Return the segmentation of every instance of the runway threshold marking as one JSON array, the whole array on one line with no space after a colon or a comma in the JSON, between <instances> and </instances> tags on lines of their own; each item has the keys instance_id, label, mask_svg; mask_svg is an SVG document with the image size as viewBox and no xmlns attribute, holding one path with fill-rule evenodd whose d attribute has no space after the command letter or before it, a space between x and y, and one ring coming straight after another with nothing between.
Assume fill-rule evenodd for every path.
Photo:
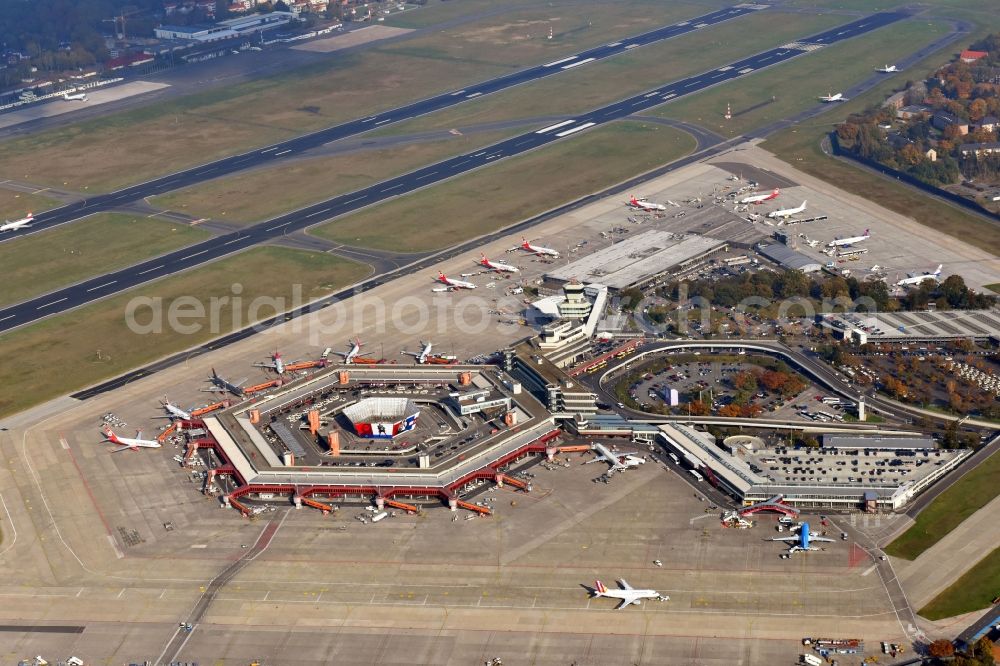
<instances>
[{"instance_id":1,"label":"runway threshold marking","mask_svg":"<svg viewBox=\"0 0 1000 666\"><path fill-rule=\"evenodd\" d=\"M588 122L573 128L555 134L556 137L564 137L583 130L595 125L595 122Z\"/></svg>"},{"instance_id":2,"label":"runway threshold marking","mask_svg":"<svg viewBox=\"0 0 1000 666\"><path fill-rule=\"evenodd\" d=\"M561 69L565 70L569 69L591 62L595 60L592 56L591 58L587 58L570 64L564 65Z\"/></svg>"},{"instance_id":3,"label":"runway threshold marking","mask_svg":"<svg viewBox=\"0 0 1000 666\"><path fill-rule=\"evenodd\" d=\"M548 126L539 130L534 133L538 134L542 134L547 132L576 122L575 118L552 125Z\"/></svg>"},{"instance_id":4,"label":"runway threshold marking","mask_svg":"<svg viewBox=\"0 0 1000 666\"><path fill-rule=\"evenodd\" d=\"M562 59L545 64L543 67L547 68L566 63L579 57L575 55L574 56L570 56Z\"/></svg>"}]
</instances>

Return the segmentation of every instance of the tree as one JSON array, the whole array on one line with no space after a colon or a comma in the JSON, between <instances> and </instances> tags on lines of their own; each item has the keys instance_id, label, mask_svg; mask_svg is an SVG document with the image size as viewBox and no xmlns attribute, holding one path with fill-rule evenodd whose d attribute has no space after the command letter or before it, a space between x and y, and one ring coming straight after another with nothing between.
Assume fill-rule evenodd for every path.
<instances>
[{"instance_id":1,"label":"tree","mask_svg":"<svg viewBox=\"0 0 1000 666\"><path fill-rule=\"evenodd\" d=\"M953 656L955 652L953 643L947 639L939 639L932 642L928 647L928 655L935 658L944 658Z\"/></svg>"}]
</instances>

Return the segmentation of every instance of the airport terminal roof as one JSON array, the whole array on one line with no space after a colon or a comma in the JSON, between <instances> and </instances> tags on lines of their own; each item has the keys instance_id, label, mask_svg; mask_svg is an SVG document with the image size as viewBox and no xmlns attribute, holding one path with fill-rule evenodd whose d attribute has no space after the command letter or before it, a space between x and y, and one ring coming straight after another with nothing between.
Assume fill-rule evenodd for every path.
<instances>
[{"instance_id":1,"label":"airport terminal roof","mask_svg":"<svg viewBox=\"0 0 1000 666\"><path fill-rule=\"evenodd\" d=\"M800 270L804 272L814 272L822 270L822 265L816 260L781 243L774 243L757 249L759 253L774 262L786 268Z\"/></svg>"},{"instance_id":2,"label":"airport terminal roof","mask_svg":"<svg viewBox=\"0 0 1000 666\"><path fill-rule=\"evenodd\" d=\"M856 313L841 315L826 315L823 322L842 329L860 329L867 334L869 342L889 341L898 342L939 339L975 339L1000 338L1000 311L991 310L959 310L882 313L870 315Z\"/></svg>"},{"instance_id":3,"label":"airport terminal roof","mask_svg":"<svg viewBox=\"0 0 1000 666\"><path fill-rule=\"evenodd\" d=\"M916 436L911 437L889 436L868 436L827 434L822 437L823 448L870 449L936 449L936 442L933 438Z\"/></svg>"},{"instance_id":4,"label":"airport terminal roof","mask_svg":"<svg viewBox=\"0 0 1000 666\"><path fill-rule=\"evenodd\" d=\"M650 231L636 235L547 273L545 278L562 282L577 280L587 283L598 282L606 285L611 289L624 289L689 262L724 246L727 242L712 237L695 235L686 236L664 231Z\"/></svg>"}]
</instances>

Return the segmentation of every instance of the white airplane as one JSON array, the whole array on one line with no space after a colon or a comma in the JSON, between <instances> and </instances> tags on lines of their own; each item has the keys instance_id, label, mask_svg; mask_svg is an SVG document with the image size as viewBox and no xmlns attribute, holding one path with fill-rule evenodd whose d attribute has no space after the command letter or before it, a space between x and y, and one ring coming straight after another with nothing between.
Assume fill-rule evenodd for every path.
<instances>
[{"instance_id":1,"label":"white airplane","mask_svg":"<svg viewBox=\"0 0 1000 666\"><path fill-rule=\"evenodd\" d=\"M630 207L648 211L666 211L666 205L646 201L644 198L639 199L634 196L631 196L628 205Z\"/></svg>"},{"instance_id":2,"label":"white airplane","mask_svg":"<svg viewBox=\"0 0 1000 666\"><path fill-rule=\"evenodd\" d=\"M72 94L67 92L63 94L63 99L67 101L87 101L87 96L84 92Z\"/></svg>"},{"instance_id":3,"label":"white airplane","mask_svg":"<svg viewBox=\"0 0 1000 666\"><path fill-rule=\"evenodd\" d=\"M547 256L558 257L560 256L558 251L552 249L534 245L522 237L521 249L528 251L540 256Z\"/></svg>"},{"instance_id":4,"label":"white airplane","mask_svg":"<svg viewBox=\"0 0 1000 666\"><path fill-rule=\"evenodd\" d=\"M428 359L431 355L433 346L431 342L425 342L421 341L422 349L419 353L415 352L401 351L401 354L413 356L416 360L417 363L422 364L426 363Z\"/></svg>"},{"instance_id":5,"label":"white airplane","mask_svg":"<svg viewBox=\"0 0 1000 666\"><path fill-rule=\"evenodd\" d=\"M771 219L786 218L802 212L806 209L807 201L803 201L801 205L795 208L783 209L771 212L766 216Z\"/></svg>"},{"instance_id":6,"label":"white airplane","mask_svg":"<svg viewBox=\"0 0 1000 666\"><path fill-rule=\"evenodd\" d=\"M599 443L594 445L593 449L596 454L595 458L585 462L584 464L588 464L596 462L606 462L611 466L609 471L620 471L646 463L646 459L629 454L616 454L608 449L605 445Z\"/></svg>"},{"instance_id":7,"label":"white airplane","mask_svg":"<svg viewBox=\"0 0 1000 666\"><path fill-rule=\"evenodd\" d=\"M333 352L343 357L343 364L351 364L359 356L362 346L359 339L350 342L350 350L346 352Z\"/></svg>"},{"instance_id":8,"label":"white airplane","mask_svg":"<svg viewBox=\"0 0 1000 666\"><path fill-rule=\"evenodd\" d=\"M112 431L110 427L106 427L103 432L107 440L115 444L120 444L119 448L111 450L112 453L130 449L137 452L141 448L161 448L161 443L155 440L151 440L141 439L142 431L138 430L136 438L125 438L119 437Z\"/></svg>"},{"instance_id":9,"label":"white airplane","mask_svg":"<svg viewBox=\"0 0 1000 666\"><path fill-rule=\"evenodd\" d=\"M520 272L518 268L514 266L501 262L489 260L484 253L481 253L481 259L479 263L482 266L498 272L504 272L515 273Z\"/></svg>"},{"instance_id":10,"label":"white airplane","mask_svg":"<svg viewBox=\"0 0 1000 666\"><path fill-rule=\"evenodd\" d=\"M473 283L448 277L439 271L439 274L436 280L450 288L457 289L475 289L476 285Z\"/></svg>"},{"instance_id":11,"label":"white airplane","mask_svg":"<svg viewBox=\"0 0 1000 666\"><path fill-rule=\"evenodd\" d=\"M943 266L944 265L939 265L933 273L913 274L909 274L908 277L898 281L895 286L918 285L927 280L939 281Z\"/></svg>"},{"instance_id":12,"label":"white airplane","mask_svg":"<svg viewBox=\"0 0 1000 666\"><path fill-rule=\"evenodd\" d=\"M656 599L662 601L667 601L670 597L659 594L657 591L650 589L644 589L638 590L631 587L623 578L618 581L620 589L610 590L599 580L595 581L592 598L603 597L611 598L620 600L619 605L614 610L620 610L629 605L641 605L642 599Z\"/></svg>"},{"instance_id":13,"label":"white airplane","mask_svg":"<svg viewBox=\"0 0 1000 666\"><path fill-rule=\"evenodd\" d=\"M164 400L161 402L161 406L167 411L167 416L161 418L179 419L188 420L192 419L191 413L172 403L164 396Z\"/></svg>"},{"instance_id":14,"label":"white airplane","mask_svg":"<svg viewBox=\"0 0 1000 666\"><path fill-rule=\"evenodd\" d=\"M827 244L826 247L840 247L852 245L852 244L867 241L870 237L870 230L866 229L863 235L849 238L835 239Z\"/></svg>"},{"instance_id":15,"label":"white airplane","mask_svg":"<svg viewBox=\"0 0 1000 666\"><path fill-rule=\"evenodd\" d=\"M891 73L899 71L896 65L885 65L880 68L876 68L876 72L887 73Z\"/></svg>"},{"instance_id":16,"label":"white airplane","mask_svg":"<svg viewBox=\"0 0 1000 666\"><path fill-rule=\"evenodd\" d=\"M30 226L34 219L33 215L30 211L26 217L12 221L7 220L4 224L0 225L0 232L12 231Z\"/></svg>"},{"instance_id":17,"label":"white airplane","mask_svg":"<svg viewBox=\"0 0 1000 666\"><path fill-rule=\"evenodd\" d=\"M275 351L272 356L272 361L269 363L253 363L254 367L260 367L274 370L276 374L281 375L285 369L285 364L279 352Z\"/></svg>"},{"instance_id":18,"label":"white airplane","mask_svg":"<svg viewBox=\"0 0 1000 666\"><path fill-rule=\"evenodd\" d=\"M803 522L799 530L799 534L786 537L771 538L772 541L789 542L794 542L788 549L789 554L800 552L816 551L820 549L809 546L811 541L820 542L833 542L834 540L829 538L823 537L816 533L810 531L810 527L808 522Z\"/></svg>"},{"instance_id":19,"label":"white airplane","mask_svg":"<svg viewBox=\"0 0 1000 666\"><path fill-rule=\"evenodd\" d=\"M825 103L839 102L844 101L848 101L848 98L843 97L842 93L838 93L834 94L829 94L825 96L821 96L817 99Z\"/></svg>"},{"instance_id":20,"label":"white airplane","mask_svg":"<svg viewBox=\"0 0 1000 666\"><path fill-rule=\"evenodd\" d=\"M757 204L774 199L780 195L780 191L777 187L769 193L765 194L759 194L746 197L740 200L738 203L743 204Z\"/></svg>"}]
</instances>

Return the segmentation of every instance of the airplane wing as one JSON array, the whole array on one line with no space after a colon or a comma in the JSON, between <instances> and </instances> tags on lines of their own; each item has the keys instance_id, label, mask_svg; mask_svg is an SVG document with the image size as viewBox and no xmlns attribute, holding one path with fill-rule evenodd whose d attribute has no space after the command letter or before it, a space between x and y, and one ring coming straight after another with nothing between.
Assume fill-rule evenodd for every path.
<instances>
[{"instance_id":1,"label":"airplane wing","mask_svg":"<svg viewBox=\"0 0 1000 666\"><path fill-rule=\"evenodd\" d=\"M786 537L773 538L769 540L772 541L785 542L798 542L802 539L798 536L790 536Z\"/></svg>"},{"instance_id":2,"label":"airplane wing","mask_svg":"<svg viewBox=\"0 0 1000 666\"><path fill-rule=\"evenodd\" d=\"M108 451L111 453L119 452L131 449L132 447L129 445L123 445L115 449Z\"/></svg>"},{"instance_id":3,"label":"airplane wing","mask_svg":"<svg viewBox=\"0 0 1000 666\"><path fill-rule=\"evenodd\" d=\"M618 581L621 588L621 589L626 590L632 590L633 588L628 584L626 580L622 579Z\"/></svg>"},{"instance_id":4,"label":"airplane wing","mask_svg":"<svg viewBox=\"0 0 1000 666\"><path fill-rule=\"evenodd\" d=\"M812 542L833 542L836 540L830 538L815 536L810 536L809 541Z\"/></svg>"},{"instance_id":5,"label":"airplane wing","mask_svg":"<svg viewBox=\"0 0 1000 666\"><path fill-rule=\"evenodd\" d=\"M626 607L632 603L633 599L626 598L622 599L618 606L615 607L615 610L620 610Z\"/></svg>"}]
</instances>

